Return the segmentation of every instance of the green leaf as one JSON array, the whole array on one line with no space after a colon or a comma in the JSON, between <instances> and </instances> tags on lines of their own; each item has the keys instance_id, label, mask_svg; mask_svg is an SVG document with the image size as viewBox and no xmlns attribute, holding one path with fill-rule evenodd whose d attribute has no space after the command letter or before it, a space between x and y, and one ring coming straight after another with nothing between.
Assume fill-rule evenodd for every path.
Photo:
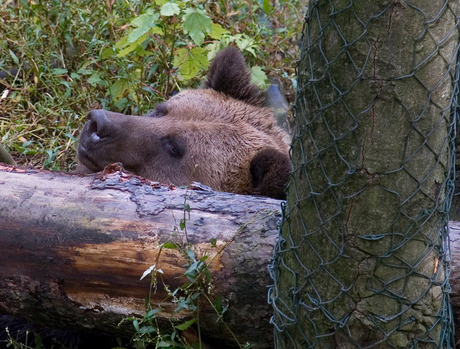
<instances>
[{"instance_id":1,"label":"green leaf","mask_svg":"<svg viewBox=\"0 0 460 349\"><path fill-rule=\"evenodd\" d=\"M223 28L220 24L216 23L212 23L211 27L212 27L211 33L210 34L211 38L218 40L220 40L223 35L225 34L229 34L229 31Z\"/></svg>"},{"instance_id":2,"label":"green leaf","mask_svg":"<svg viewBox=\"0 0 460 349\"><path fill-rule=\"evenodd\" d=\"M141 326L139 333L143 334L154 333L157 331L155 327L151 326L143 326L142 328Z\"/></svg>"},{"instance_id":3,"label":"green leaf","mask_svg":"<svg viewBox=\"0 0 460 349\"><path fill-rule=\"evenodd\" d=\"M246 36L241 36L237 38L236 39L235 41L239 49L241 50L247 50L253 43L253 39ZM235 36L236 38L236 35Z\"/></svg>"},{"instance_id":4,"label":"green leaf","mask_svg":"<svg viewBox=\"0 0 460 349\"><path fill-rule=\"evenodd\" d=\"M190 212L190 207L188 203L185 203L184 206L184 211Z\"/></svg>"},{"instance_id":5,"label":"green leaf","mask_svg":"<svg viewBox=\"0 0 460 349\"><path fill-rule=\"evenodd\" d=\"M174 313L177 313L181 311L182 310L190 310L194 311L196 308L196 306L192 303L189 301L187 301L182 298L177 301L177 307L174 311Z\"/></svg>"},{"instance_id":6,"label":"green leaf","mask_svg":"<svg viewBox=\"0 0 460 349\"><path fill-rule=\"evenodd\" d=\"M177 249L178 247L175 243L169 242L165 243L163 245L164 248L171 249Z\"/></svg>"},{"instance_id":7,"label":"green leaf","mask_svg":"<svg viewBox=\"0 0 460 349\"><path fill-rule=\"evenodd\" d=\"M69 45L72 47L74 47L73 41L72 39L72 35L71 37L70 33L66 32L64 35L64 37Z\"/></svg>"},{"instance_id":8,"label":"green leaf","mask_svg":"<svg viewBox=\"0 0 460 349\"><path fill-rule=\"evenodd\" d=\"M81 77L82 76L77 73L74 73L74 72L70 74L70 77L75 80L80 80Z\"/></svg>"},{"instance_id":9,"label":"green leaf","mask_svg":"<svg viewBox=\"0 0 460 349\"><path fill-rule=\"evenodd\" d=\"M156 4L161 6L165 4L171 0L155 0L155 2Z\"/></svg>"},{"instance_id":10,"label":"green leaf","mask_svg":"<svg viewBox=\"0 0 460 349\"><path fill-rule=\"evenodd\" d=\"M127 45L126 47L117 54L117 57L122 57L135 50L143 43L148 36L149 34L147 33L142 36L136 41Z\"/></svg>"},{"instance_id":11,"label":"green leaf","mask_svg":"<svg viewBox=\"0 0 460 349\"><path fill-rule=\"evenodd\" d=\"M137 27L137 28L132 31L128 36L128 43L132 43L135 42L145 34L149 32L152 27L155 26L155 22L159 19L159 14L154 13L152 9L148 9L145 14L141 15L133 20L130 24Z\"/></svg>"},{"instance_id":12,"label":"green leaf","mask_svg":"<svg viewBox=\"0 0 460 349\"><path fill-rule=\"evenodd\" d=\"M180 14L180 9L178 5L172 2L167 2L162 6L160 10L160 14L167 17Z\"/></svg>"},{"instance_id":13,"label":"green leaf","mask_svg":"<svg viewBox=\"0 0 460 349\"><path fill-rule=\"evenodd\" d=\"M94 86L97 84L101 85L102 86L106 86L108 85L106 81L105 81L100 77L98 73L93 73L88 79L88 83L89 83Z\"/></svg>"},{"instance_id":14,"label":"green leaf","mask_svg":"<svg viewBox=\"0 0 460 349\"><path fill-rule=\"evenodd\" d=\"M199 271L199 269L202 264L202 262L193 262L184 274L188 277L190 281L194 281Z\"/></svg>"},{"instance_id":15,"label":"green leaf","mask_svg":"<svg viewBox=\"0 0 460 349\"><path fill-rule=\"evenodd\" d=\"M117 49L120 49L126 45L128 40L128 35L126 35L120 39L115 45L116 50Z\"/></svg>"},{"instance_id":16,"label":"green leaf","mask_svg":"<svg viewBox=\"0 0 460 349\"><path fill-rule=\"evenodd\" d=\"M215 238L211 238L210 241L212 247L216 247L217 239Z\"/></svg>"},{"instance_id":17,"label":"green leaf","mask_svg":"<svg viewBox=\"0 0 460 349\"><path fill-rule=\"evenodd\" d=\"M186 226L186 222L185 219L181 219L180 222L180 229L183 230L184 230Z\"/></svg>"},{"instance_id":18,"label":"green leaf","mask_svg":"<svg viewBox=\"0 0 460 349\"><path fill-rule=\"evenodd\" d=\"M118 111L121 111L125 109L129 101L128 100L125 96L114 103L114 105Z\"/></svg>"},{"instance_id":19,"label":"green leaf","mask_svg":"<svg viewBox=\"0 0 460 349\"><path fill-rule=\"evenodd\" d=\"M262 69L262 68L258 66L255 66L250 69L252 70L251 83L252 83L256 84L259 88L264 89L267 87L268 83L268 79L265 73Z\"/></svg>"},{"instance_id":20,"label":"green leaf","mask_svg":"<svg viewBox=\"0 0 460 349\"><path fill-rule=\"evenodd\" d=\"M93 74L93 70L89 69L80 68L77 72L78 74L87 75Z\"/></svg>"},{"instance_id":21,"label":"green leaf","mask_svg":"<svg viewBox=\"0 0 460 349\"><path fill-rule=\"evenodd\" d=\"M149 32L151 34L155 34L164 35L163 29L162 28L158 26L155 26L151 28Z\"/></svg>"},{"instance_id":22,"label":"green leaf","mask_svg":"<svg viewBox=\"0 0 460 349\"><path fill-rule=\"evenodd\" d=\"M66 69L55 68L57 69L53 69L52 72L53 75L62 75L68 73L68 70Z\"/></svg>"},{"instance_id":23,"label":"green leaf","mask_svg":"<svg viewBox=\"0 0 460 349\"><path fill-rule=\"evenodd\" d=\"M137 319L134 319L133 321L133 325L137 332L139 332L139 324Z\"/></svg>"},{"instance_id":24,"label":"green leaf","mask_svg":"<svg viewBox=\"0 0 460 349\"><path fill-rule=\"evenodd\" d=\"M196 300L201 294L200 292L195 292L197 293L193 293L190 297L192 300Z\"/></svg>"},{"instance_id":25,"label":"green leaf","mask_svg":"<svg viewBox=\"0 0 460 349\"><path fill-rule=\"evenodd\" d=\"M181 49L177 49L174 53L174 56L173 65L179 67L185 62L186 57L188 53L188 50L185 48L179 48Z\"/></svg>"},{"instance_id":26,"label":"green leaf","mask_svg":"<svg viewBox=\"0 0 460 349\"><path fill-rule=\"evenodd\" d=\"M19 61L17 57L14 53L13 51L9 50L10 55L16 65L19 65Z\"/></svg>"},{"instance_id":27,"label":"green leaf","mask_svg":"<svg viewBox=\"0 0 460 349\"><path fill-rule=\"evenodd\" d=\"M105 47L101 52L101 58L103 59L107 59L105 58L111 57L115 55L115 53L113 49L113 47Z\"/></svg>"},{"instance_id":28,"label":"green leaf","mask_svg":"<svg viewBox=\"0 0 460 349\"><path fill-rule=\"evenodd\" d=\"M156 265L153 265L146 270L144 272L140 279L140 280L144 279L147 275L151 275L149 274L154 270L155 266Z\"/></svg>"},{"instance_id":29,"label":"green leaf","mask_svg":"<svg viewBox=\"0 0 460 349\"><path fill-rule=\"evenodd\" d=\"M273 7L270 5L270 1L268 0L263 0L263 11L267 14L268 14L272 11Z\"/></svg>"},{"instance_id":30,"label":"green leaf","mask_svg":"<svg viewBox=\"0 0 460 349\"><path fill-rule=\"evenodd\" d=\"M217 294L214 301L214 306L218 313L220 314L222 312L222 308L221 295L219 294Z\"/></svg>"},{"instance_id":31,"label":"green leaf","mask_svg":"<svg viewBox=\"0 0 460 349\"><path fill-rule=\"evenodd\" d=\"M183 28L185 32L189 34L193 41L199 46L203 45L205 34L211 33L212 29L212 22L211 18L207 15L205 11L198 9L187 8L185 11Z\"/></svg>"},{"instance_id":32,"label":"green leaf","mask_svg":"<svg viewBox=\"0 0 460 349\"><path fill-rule=\"evenodd\" d=\"M129 91L129 84L128 80L124 79L118 79L109 89L111 97L113 101L116 101L123 97L123 96L128 89Z\"/></svg>"},{"instance_id":33,"label":"green leaf","mask_svg":"<svg viewBox=\"0 0 460 349\"><path fill-rule=\"evenodd\" d=\"M155 316L160 310L161 309L152 309L148 311L144 317L145 319L152 320Z\"/></svg>"},{"instance_id":34,"label":"green leaf","mask_svg":"<svg viewBox=\"0 0 460 349\"><path fill-rule=\"evenodd\" d=\"M191 319L193 320L190 320L180 325L175 326L175 328L179 329L179 330L183 331L190 327L190 326L196 322L196 319Z\"/></svg>"},{"instance_id":35,"label":"green leaf","mask_svg":"<svg viewBox=\"0 0 460 349\"><path fill-rule=\"evenodd\" d=\"M175 52L174 65L179 67L179 73L187 80L194 78L198 73L202 69L207 69L209 65L209 61L207 57L207 49L199 47L195 47L188 52L187 49L180 49Z\"/></svg>"},{"instance_id":36,"label":"green leaf","mask_svg":"<svg viewBox=\"0 0 460 349\"><path fill-rule=\"evenodd\" d=\"M156 345L156 348L175 348L175 343L171 341L164 340L160 340Z\"/></svg>"}]
</instances>

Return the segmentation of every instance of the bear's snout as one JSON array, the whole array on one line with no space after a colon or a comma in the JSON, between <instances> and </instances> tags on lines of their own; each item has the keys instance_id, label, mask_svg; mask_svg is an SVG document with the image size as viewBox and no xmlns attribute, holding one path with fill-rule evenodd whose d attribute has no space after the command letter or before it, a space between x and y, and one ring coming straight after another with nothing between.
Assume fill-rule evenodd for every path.
<instances>
[{"instance_id":1,"label":"bear's snout","mask_svg":"<svg viewBox=\"0 0 460 349\"><path fill-rule=\"evenodd\" d=\"M111 162L111 154L118 151L114 147L117 142L117 128L121 127L115 122L118 118L114 115L115 119L114 119L108 114L118 114L99 109L101 110L92 110L87 115L87 121L80 135L77 150L77 155L80 163L91 170L96 172L102 170L104 166Z\"/></svg>"},{"instance_id":2,"label":"bear's snout","mask_svg":"<svg viewBox=\"0 0 460 349\"><path fill-rule=\"evenodd\" d=\"M90 111L87 115L88 125L87 131L89 136L92 140L96 142L103 138L110 136L110 130L111 120L108 116L105 110L94 110Z\"/></svg>"}]
</instances>

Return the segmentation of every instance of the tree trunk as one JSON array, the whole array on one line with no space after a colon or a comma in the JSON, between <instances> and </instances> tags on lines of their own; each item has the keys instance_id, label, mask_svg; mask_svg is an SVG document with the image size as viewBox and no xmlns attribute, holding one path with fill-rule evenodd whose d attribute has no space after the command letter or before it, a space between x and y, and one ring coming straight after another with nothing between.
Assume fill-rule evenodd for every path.
<instances>
[{"instance_id":1,"label":"tree trunk","mask_svg":"<svg viewBox=\"0 0 460 349\"><path fill-rule=\"evenodd\" d=\"M450 245L452 256L451 258L452 262L452 267L450 277L450 284L452 288L451 296L451 300L455 330L455 343L457 348L460 340L460 222L456 221L449 222L450 230L449 235L450 241Z\"/></svg>"},{"instance_id":2,"label":"tree trunk","mask_svg":"<svg viewBox=\"0 0 460 349\"><path fill-rule=\"evenodd\" d=\"M142 316L145 312L145 298L149 291L150 278L140 279L146 269L155 264L160 244L174 238L172 234L181 232L176 228L184 214L184 201L191 205L190 218L186 217L187 234L198 259L206 253L217 257L210 265L213 281L212 297L220 293L223 305L229 304L223 319L241 343L257 342L256 348L271 348L274 342L269 321L271 310L266 303L266 292L269 279L267 266L277 235L280 201L267 198L246 196L202 190L171 189L131 175L119 172L104 175L84 177L53 172L16 170L12 166L0 165L0 313L12 314L49 326L78 330L91 329L114 335L132 335L133 326L116 327L122 318L132 314ZM201 302L200 324L207 343L218 343L217 348L238 347L231 334L221 322L216 322L218 315L206 301ZM177 250L169 249L162 252L157 267L163 270L165 283L172 291L184 283L185 261ZM171 329L169 318L178 318L176 324L185 322L192 315L185 312L174 314L176 305L167 300L163 285L159 284L157 292L152 294L151 302L154 308L161 308L160 318L167 329ZM219 254L222 247L229 241L234 241ZM216 238L216 247L209 241Z\"/></svg>"},{"instance_id":3,"label":"tree trunk","mask_svg":"<svg viewBox=\"0 0 460 349\"><path fill-rule=\"evenodd\" d=\"M302 54L298 66L298 88L296 102L297 133L293 140L293 173L290 180L280 243L277 247L273 272L276 285L270 292L275 311L276 345L281 348L329 347L348 348L367 347L392 348L453 346L451 319L448 312L448 287L446 275L449 271L448 246L445 229L452 190L449 180L452 166L451 109L458 36L456 21L458 3L435 0L417 1L417 8L404 1L320 1L311 3L304 33Z\"/></svg>"}]
</instances>

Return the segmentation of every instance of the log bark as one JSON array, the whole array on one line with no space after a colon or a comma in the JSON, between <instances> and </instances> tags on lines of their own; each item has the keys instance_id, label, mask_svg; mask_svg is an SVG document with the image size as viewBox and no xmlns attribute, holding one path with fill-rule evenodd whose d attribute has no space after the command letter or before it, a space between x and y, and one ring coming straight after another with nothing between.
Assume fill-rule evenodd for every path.
<instances>
[{"instance_id":1,"label":"log bark","mask_svg":"<svg viewBox=\"0 0 460 349\"><path fill-rule=\"evenodd\" d=\"M252 197L206 190L195 190L165 187L126 173L118 172L96 176L82 176L43 171L17 169L0 164L0 313L12 314L50 326L75 330L92 330L119 336L132 334L132 325L116 326L124 316L145 314L145 298L149 291L149 278L140 281L143 272L155 263L161 243L173 238L184 212L185 197L191 209L187 224L188 237L198 258L207 253L213 257L228 241L233 241L215 259L210 267L213 278L213 297L219 293L229 308L223 319L241 343L256 343L256 348L269 348L273 346L272 331L268 322L272 312L265 299L269 280L267 266L277 235L280 201L261 197ZM200 316L201 327L207 344L217 343L219 348L238 347L230 333L222 323L217 321L218 316L207 302L202 302ZM172 290L184 283L185 261L177 250L163 250L157 266L164 271L163 278ZM165 300L166 294L161 284L151 300L155 308L161 308L160 318L167 328L170 319L177 318L180 324L191 317L189 313L174 314L175 305ZM216 239L216 248L209 242L212 238ZM234 236L242 226L242 231Z\"/></svg>"},{"instance_id":2,"label":"log bark","mask_svg":"<svg viewBox=\"0 0 460 349\"><path fill-rule=\"evenodd\" d=\"M119 320L128 315L143 315L145 297L149 289L149 280L139 280L142 273L154 263L158 250L158 244L169 239L177 220L183 217L184 195L188 196L191 212L188 233L197 251L217 251L208 244L211 238L217 238L220 246L231 239L242 224L257 220L241 232L216 261L212 269L215 288L213 294L221 293L230 307L224 319L241 342L255 343L255 348L272 348L272 328L269 324L272 308L266 301L267 285L272 284L267 269L278 233L277 224L280 214L280 202L272 199L196 190L172 189L165 187L156 188L134 176L127 176L120 173L109 175L102 180L93 175L84 177L55 172L23 170L0 164L0 284L0 312L18 316L49 326L80 331L92 331L119 336L132 334L131 326L118 327ZM452 253L451 296L457 332L460 326L460 222L450 222L451 249ZM216 314L206 306L202 316L202 326L210 343L220 342L218 348L233 347L228 331L215 323ZM173 287L180 285L184 260L174 251L169 250L160 260L159 266L165 273L165 282ZM161 287L153 297L153 302L164 309L162 316L165 320L172 316L173 306L163 301L164 291ZM180 314L179 321L187 319L187 314Z\"/></svg>"}]
</instances>

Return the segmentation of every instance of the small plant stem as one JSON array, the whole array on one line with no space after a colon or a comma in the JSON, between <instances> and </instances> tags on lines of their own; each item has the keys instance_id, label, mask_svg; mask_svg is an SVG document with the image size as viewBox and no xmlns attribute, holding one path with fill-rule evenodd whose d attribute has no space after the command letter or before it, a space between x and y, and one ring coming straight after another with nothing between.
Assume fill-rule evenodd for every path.
<instances>
[{"instance_id":1,"label":"small plant stem","mask_svg":"<svg viewBox=\"0 0 460 349\"><path fill-rule=\"evenodd\" d=\"M243 347L242 346L233 332L225 322L225 321L222 320L222 322L227 329L230 333L234 339L235 341L241 349L243 349ZM215 307L213 303L210 299L206 293L204 294L209 303L213 308L216 313L219 314L219 312Z\"/></svg>"},{"instance_id":2,"label":"small plant stem","mask_svg":"<svg viewBox=\"0 0 460 349\"><path fill-rule=\"evenodd\" d=\"M167 96L159 91L155 89L144 83L141 83L141 85L148 88L162 96L165 99L167 99Z\"/></svg>"}]
</instances>

